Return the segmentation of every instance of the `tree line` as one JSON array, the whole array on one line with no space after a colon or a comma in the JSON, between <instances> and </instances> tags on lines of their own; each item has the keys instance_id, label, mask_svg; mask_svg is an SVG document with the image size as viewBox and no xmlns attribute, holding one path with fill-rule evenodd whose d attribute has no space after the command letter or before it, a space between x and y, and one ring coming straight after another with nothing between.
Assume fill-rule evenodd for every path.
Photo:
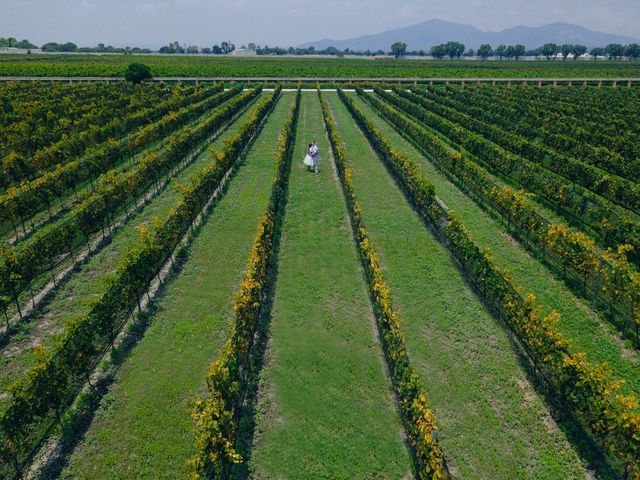
<instances>
[{"instance_id":1,"label":"tree line","mask_svg":"<svg viewBox=\"0 0 640 480\"><path fill-rule=\"evenodd\" d=\"M601 47L588 48L584 45L547 43L536 49L527 50L523 44L509 45L501 44L494 49L490 44L483 44L477 50L467 49L464 44L455 40L433 46L427 50L423 49L408 51L406 42L394 42L388 51L380 50L362 50L341 49L331 46L321 49L316 49L312 46L303 48L295 47L278 47L262 46L252 43L240 46L240 50L254 53L258 55L331 55L340 57L345 55L374 56L392 55L396 58L404 56L431 56L438 59L458 59L462 57L477 57L485 60L494 56L502 60L518 60L525 56L551 60L560 57L564 60L579 58L588 52L593 58L606 57L610 59L624 59L635 60L640 58L640 45L636 43L625 45L614 43ZM151 53L150 49L131 47L118 48L100 43L95 47L79 47L73 42L60 43L48 42L40 46L43 52L113 53ZM236 51L236 46L230 41L224 41L211 47L200 48L196 45L181 45L177 40L159 48L158 53L173 54L213 54L224 55ZM26 39L19 41L14 37L5 38L0 36L0 47L10 47L26 49L39 48Z\"/></svg>"}]
</instances>

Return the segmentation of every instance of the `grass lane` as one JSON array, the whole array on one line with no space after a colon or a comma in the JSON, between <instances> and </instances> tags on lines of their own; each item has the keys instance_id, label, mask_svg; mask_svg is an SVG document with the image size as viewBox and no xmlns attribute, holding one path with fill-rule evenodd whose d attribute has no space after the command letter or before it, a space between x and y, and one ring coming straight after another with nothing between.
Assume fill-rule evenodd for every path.
<instances>
[{"instance_id":1,"label":"grass lane","mask_svg":"<svg viewBox=\"0 0 640 480\"><path fill-rule=\"evenodd\" d=\"M499 320L493 317L469 287L447 250L437 242L409 205L337 96L332 93L326 95L343 138L354 170L353 181L361 203L368 232L380 255L382 268L390 286L394 302L402 317L407 346L412 361L421 377L440 427L440 440L454 478L532 478L539 479L584 478L585 471L577 454L560 428L555 424L544 401L531 386L520 356Z\"/></svg>"},{"instance_id":2,"label":"grass lane","mask_svg":"<svg viewBox=\"0 0 640 480\"><path fill-rule=\"evenodd\" d=\"M304 92L302 99L279 261L279 269L271 321L271 337L262 374L255 443L250 464L254 478L284 478L307 479L330 478L411 478L409 454L403 444L403 432L375 331L373 314L338 180L327 156L328 145L318 98L316 92ZM311 139L317 139L321 149L320 175L307 172L301 160Z\"/></svg>"},{"instance_id":3,"label":"grass lane","mask_svg":"<svg viewBox=\"0 0 640 480\"><path fill-rule=\"evenodd\" d=\"M555 308L563 317L558 326L566 338L573 342L573 350L585 352L590 360L596 362L607 362L612 367L615 377L626 380L626 389L640 393L640 357L637 350L627 348L614 327L602 319L596 311L590 308L589 304L574 293L539 261L528 254L525 248L505 232L505 228L477 205L442 174L412 145L399 134L368 105L354 94L354 99L361 110L368 113L372 120L394 147L414 160L436 187L436 193L447 205L458 213L478 244L489 248L497 265L509 270L514 285L521 285L528 292L533 292L544 307L545 315Z\"/></svg>"},{"instance_id":4,"label":"grass lane","mask_svg":"<svg viewBox=\"0 0 640 480\"><path fill-rule=\"evenodd\" d=\"M274 170L273 162L280 129L287 116L294 95L286 94L278 103L252 149L230 184L226 194L215 208L193 243L185 267L168 287L161 299L144 337L120 370L110 391L105 397L84 441L74 452L63 478L107 479L180 478L186 474L185 464L193 449L193 428L190 403L201 388L209 364L226 338L232 319L231 299L241 279L259 220L268 203Z\"/></svg>"},{"instance_id":5,"label":"grass lane","mask_svg":"<svg viewBox=\"0 0 640 480\"><path fill-rule=\"evenodd\" d=\"M151 200L137 213L115 232L109 244L96 253L55 292L51 300L33 317L19 324L19 332L11 337L10 342L0 350L0 392L4 392L8 386L24 372L36 365L36 356L32 348L39 344L51 345L57 334L62 332L67 321L78 316L85 314L91 309L93 300L103 292L122 259L126 250L140 240L140 227L151 222L154 217L164 219L182 196L174 186L170 184L158 195ZM207 149L199 157L175 176L172 182L176 181L185 184L189 181L189 177L209 162L211 157ZM221 148L224 141L240 129L252 107L250 106L241 116L210 145L215 148Z\"/></svg>"}]
</instances>

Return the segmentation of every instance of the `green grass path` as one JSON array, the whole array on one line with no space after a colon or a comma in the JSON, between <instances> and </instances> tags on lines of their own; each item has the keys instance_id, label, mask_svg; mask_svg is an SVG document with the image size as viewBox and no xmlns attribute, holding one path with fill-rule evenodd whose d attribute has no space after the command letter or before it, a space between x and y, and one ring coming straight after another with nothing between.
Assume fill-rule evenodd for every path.
<instances>
[{"instance_id":1,"label":"green grass path","mask_svg":"<svg viewBox=\"0 0 640 480\"><path fill-rule=\"evenodd\" d=\"M127 248L140 240L139 230L142 225L150 223L154 217L164 219L182 196L172 183L176 181L184 184L188 183L190 175L194 174L212 159L208 149L174 177L169 185L115 231L110 243L94 255L71 276L70 280L63 284L53 295L50 301L34 317L20 325L21 330L12 337L11 342L0 352L0 392L4 391L29 368L36 364L36 357L32 347L38 344L51 345L55 338L55 334L62 332L67 321L89 312L95 299L104 292L110 280L124 256ZM221 148L224 141L240 129L247 115L252 109L252 104L236 121L215 140L210 145L215 148Z\"/></svg>"},{"instance_id":2,"label":"green grass path","mask_svg":"<svg viewBox=\"0 0 640 480\"><path fill-rule=\"evenodd\" d=\"M340 186L328 157L328 146L319 101L314 91L303 94L279 258L279 269L272 315L271 336L261 380L261 395L251 467L255 478L323 479L330 478L410 478L410 458L403 444L403 433L389 381L385 375L381 348L375 336L374 318ZM321 147L320 175L307 172L301 161L311 139L316 139Z\"/></svg>"},{"instance_id":3,"label":"green grass path","mask_svg":"<svg viewBox=\"0 0 640 480\"><path fill-rule=\"evenodd\" d=\"M590 360L596 362L608 362L617 378L626 380L626 388L640 393L640 357L634 349L626 349L623 342L619 340L614 327L601 319L597 312L591 309L588 303L576 296L539 261L528 254L525 248L505 232L505 228L477 205L442 174L415 148L359 98L354 96L358 107L365 111L395 148L404 153L421 167L426 176L434 183L437 195L451 208L461 215L463 222L477 243L490 249L497 264L502 268L508 268L514 284L522 286L524 290L535 294L547 313L554 308L563 316L559 326L566 338L572 341L574 350L585 352Z\"/></svg>"},{"instance_id":4,"label":"green grass path","mask_svg":"<svg viewBox=\"0 0 640 480\"><path fill-rule=\"evenodd\" d=\"M445 455L455 478L515 479L520 478L542 479L585 478L585 471L576 453L550 415L544 401L530 385L521 361L500 321L492 316L469 287L447 250L435 240L405 199L335 93L327 95L354 171L353 179L368 233L379 253L383 270L402 321L409 355L420 376L440 427L440 435Z\"/></svg>"},{"instance_id":5,"label":"green grass path","mask_svg":"<svg viewBox=\"0 0 640 480\"><path fill-rule=\"evenodd\" d=\"M62 478L105 479L172 479L186 476L185 462L192 453L193 439L193 425L190 417L192 400L203 385L207 369L226 338L232 320L231 299L239 285L260 217L267 206L275 170L274 161L279 132L286 119L293 98L293 94L284 94L246 159L229 185L227 193L215 208L192 245L187 262L180 274L170 283L142 340L122 367L111 390L105 397L84 441L75 451Z\"/></svg>"}]
</instances>

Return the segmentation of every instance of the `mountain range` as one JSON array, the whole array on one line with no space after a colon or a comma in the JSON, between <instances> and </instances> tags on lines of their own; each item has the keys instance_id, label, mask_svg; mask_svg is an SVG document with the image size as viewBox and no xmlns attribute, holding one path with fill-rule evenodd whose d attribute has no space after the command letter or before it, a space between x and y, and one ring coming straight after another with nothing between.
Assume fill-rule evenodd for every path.
<instances>
[{"instance_id":1,"label":"mountain range","mask_svg":"<svg viewBox=\"0 0 640 480\"><path fill-rule=\"evenodd\" d=\"M567 44L582 44L588 47L603 46L612 43L640 43L638 39L613 34L598 32L576 25L559 22L537 27L518 26L495 32L481 30L473 26L436 19L432 19L415 25L343 40L324 39L303 44L299 48L307 48L311 46L317 49L335 47L341 50L348 48L354 51L387 51L392 43L399 41L406 43L409 51L422 49L428 51L431 46L451 41L460 41L468 48L477 49L482 43L487 43L495 47L501 44L511 45L522 44L528 49L534 49L546 43Z\"/></svg>"}]
</instances>

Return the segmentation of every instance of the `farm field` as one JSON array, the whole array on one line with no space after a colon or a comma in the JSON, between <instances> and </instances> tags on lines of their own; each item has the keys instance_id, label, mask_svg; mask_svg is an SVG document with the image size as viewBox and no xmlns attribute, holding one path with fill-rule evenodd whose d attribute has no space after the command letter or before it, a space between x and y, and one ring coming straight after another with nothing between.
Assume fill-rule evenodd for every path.
<instances>
[{"instance_id":1,"label":"farm field","mask_svg":"<svg viewBox=\"0 0 640 480\"><path fill-rule=\"evenodd\" d=\"M148 64L154 76L163 77L319 77L373 77L383 79L387 77L454 77L509 77L606 78L610 77L627 78L640 78L640 62L618 61L555 61L551 62L537 61L459 61L325 58L298 58L203 56L137 55L133 56L115 55L102 56L74 54L70 55L0 55L0 76L123 76L126 68L132 60Z\"/></svg>"},{"instance_id":2,"label":"farm field","mask_svg":"<svg viewBox=\"0 0 640 480\"><path fill-rule=\"evenodd\" d=\"M640 190L639 89L604 86L376 85L314 90L209 85L8 83L0 85L0 219L0 478L128 479L193 478L265 479L368 478L401 479L640 479ZM190 58L148 56L144 60L159 75L290 76L456 76L457 67L467 76L634 76L637 64L562 62L550 65L524 62L436 62L345 60ZM116 56L53 56L28 58L0 56L0 74L49 75L120 75L126 65ZM320 147L319 173L310 172L301 162L314 139Z\"/></svg>"}]
</instances>

